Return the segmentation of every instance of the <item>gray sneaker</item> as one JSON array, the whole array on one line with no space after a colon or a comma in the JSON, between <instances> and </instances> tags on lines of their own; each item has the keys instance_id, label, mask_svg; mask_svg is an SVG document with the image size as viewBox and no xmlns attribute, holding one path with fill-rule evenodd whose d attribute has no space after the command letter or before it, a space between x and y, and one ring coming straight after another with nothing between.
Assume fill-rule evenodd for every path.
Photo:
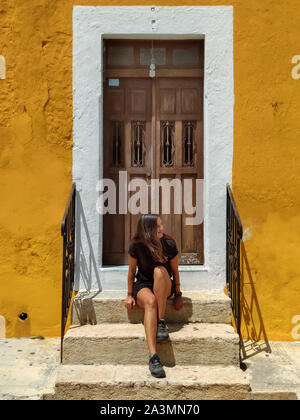
<instances>
[{"instance_id":1,"label":"gray sneaker","mask_svg":"<svg viewBox=\"0 0 300 420\"><path fill-rule=\"evenodd\" d=\"M158 321L157 330L157 335L156 337L158 342L168 340L169 336L169 331L165 321L160 320Z\"/></svg>"},{"instance_id":2,"label":"gray sneaker","mask_svg":"<svg viewBox=\"0 0 300 420\"><path fill-rule=\"evenodd\" d=\"M163 366L160 361L160 359L156 352L149 360L149 369L153 377L162 378L166 377L165 370L164 372Z\"/></svg>"}]
</instances>

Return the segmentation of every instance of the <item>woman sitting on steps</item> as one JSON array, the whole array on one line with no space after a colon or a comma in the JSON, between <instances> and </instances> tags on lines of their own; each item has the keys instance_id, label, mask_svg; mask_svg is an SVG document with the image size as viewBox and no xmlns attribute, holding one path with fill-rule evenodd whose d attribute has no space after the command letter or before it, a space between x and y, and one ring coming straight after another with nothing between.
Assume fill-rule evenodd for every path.
<instances>
[{"instance_id":1,"label":"woman sitting on steps","mask_svg":"<svg viewBox=\"0 0 300 420\"><path fill-rule=\"evenodd\" d=\"M138 222L137 229L129 248L128 295L125 301L125 307L130 310L137 304L144 309L144 325L146 338L149 351L149 368L152 375L161 378L166 376L158 355L156 352L156 342L169 339L168 329L165 322L165 318L166 301L174 295L173 306L176 310L180 310L183 306L180 289L180 281L178 269L178 250L175 242L170 236L163 233L163 225L160 217L153 214L141 215ZM137 264L139 273L135 274ZM137 280L134 282L135 276ZM171 277L173 273L173 280Z\"/></svg>"}]
</instances>

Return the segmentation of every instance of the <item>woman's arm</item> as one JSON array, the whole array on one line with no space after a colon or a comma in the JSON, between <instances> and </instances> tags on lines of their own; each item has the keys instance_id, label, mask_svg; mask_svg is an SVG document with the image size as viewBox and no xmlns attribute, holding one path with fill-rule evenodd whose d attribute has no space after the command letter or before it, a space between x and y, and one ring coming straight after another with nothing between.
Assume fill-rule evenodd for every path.
<instances>
[{"instance_id":1,"label":"woman's arm","mask_svg":"<svg viewBox=\"0 0 300 420\"><path fill-rule=\"evenodd\" d=\"M132 309L136 305L135 300L132 295L133 290L133 286L136 268L137 263L137 259L129 255L129 262L128 281L128 294L126 299L125 300L125 307L128 309Z\"/></svg>"},{"instance_id":2,"label":"woman's arm","mask_svg":"<svg viewBox=\"0 0 300 420\"><path fill-rule=\"evenodd\" d=\"M137 263L137 259L129 255L129 262L128 281L128 296L131 295L132 297L134 279L136 270Z\"/></svg>"},{"instance_id":3,"label":"woman's arm","mask_svg":"<svg viewBox=\"0 0 300 420\"><path fill-rule=\"evenodd\" d=\"M178 255L175 256L175 257L170 260L170 264L171 270L173 274L173 277L175 285L175 291L176 293L180 293L180 281L178 267ZM183 302L181 297L176 297L176 294L175 297L173 301L173 305L176 310L181 310L181 309L183 306Z\"/></svg>"},{"instance_id":4,"label":"woman's arm","mask_svg":"<svg viewBox=\"0 0 300 420\"><path fill-rule=\"evenodd\" d=\"M175 285L175 289L176 293L179 293L181 291L180 288L180 280L178 268L178 255L175 256L175 257L170 260L170 267L173 274L173 277Z\"/></svg>"}]
</instances>

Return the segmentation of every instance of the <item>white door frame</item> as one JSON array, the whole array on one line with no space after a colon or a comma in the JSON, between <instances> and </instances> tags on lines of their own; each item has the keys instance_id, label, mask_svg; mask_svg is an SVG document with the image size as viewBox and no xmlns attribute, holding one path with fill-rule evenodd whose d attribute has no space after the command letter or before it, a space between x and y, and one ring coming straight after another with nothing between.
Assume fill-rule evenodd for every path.
<instances>
[{"instance_id":1,"label":"white door frame","mask_svg":"<svg viewBox=\"0 0 300 420\"><path fill-rule=\"evenodd\" d=\"M100 193L97 189L98 182L103 176L103 91L102 87L103 53L103 38L146 39L205 39L204 76L204 245L205 266L179 266L182 290L223 289L226 279L226 183L232 183L234 87L233 78L233 6L78 6L73 6L73 179L77 187L75 274L75 290L127 290L127 276L128 266L102 267L102 217L97 211L97 203Z\"/></svg>"}]
</instances>

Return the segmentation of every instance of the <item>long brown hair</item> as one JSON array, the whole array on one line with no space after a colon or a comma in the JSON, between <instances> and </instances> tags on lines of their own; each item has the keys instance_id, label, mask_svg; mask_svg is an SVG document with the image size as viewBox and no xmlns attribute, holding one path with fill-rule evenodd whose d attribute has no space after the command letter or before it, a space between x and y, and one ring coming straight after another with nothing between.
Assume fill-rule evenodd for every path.
<instances>
[{"instance_id":1,"label":"long brown hair","mask_svg":"<svg viewBox=\"0 0 300 420\"><path fill-rule=\"evenodd\" d=\"M167 258L164 252L163 245L161 241L157 236L157 220L160 215L150 214L142 214L138 222L136 232L132 240L134 242L142 242L149 250L154 260L162 263L167 262ZM163 237L167 239L174 239L169 235L163 233Z\"/></svg>"}]
</instances>

